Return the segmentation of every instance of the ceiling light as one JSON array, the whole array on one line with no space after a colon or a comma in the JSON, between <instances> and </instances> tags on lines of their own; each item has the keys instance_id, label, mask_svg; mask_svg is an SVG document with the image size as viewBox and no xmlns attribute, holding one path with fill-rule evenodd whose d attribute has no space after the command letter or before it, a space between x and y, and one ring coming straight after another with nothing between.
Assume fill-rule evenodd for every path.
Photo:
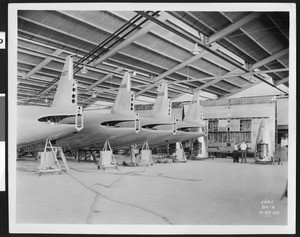
<instances>
[{"instance_id":1,"label":"ceiling light","mask_svg":"<svg viewBox=\"0 0 300 237\"><path fill-rule=\"evenodd\" d=\"M134 76L136 76L136 71L133 71L132 74Z\"/></svg>"},{"instance_id":2,"label":"ceiling light","mask_svg":"<svg viewBox=\"0 0 300 237\"><path fill-rule=\"evenodd\" d=\"M191 51L192 54L197 55L201 52L201 51L198 46L198 43L196 43L194 47Z\"/></svg>"},{"instance_id":3,"label":"ceiling light","mask_svg":"<svg viewBox=\"0 0 300 237\"><path fill-rule=\"evenodd\" d=\"M96 98L97 96L96 92L95 91L92 95L93 98Z\"/></svg>"},{"instance_id":4,"label":"ceiling light","mask_svg":"<svg viewBox=\"0 0 300 237\"><path fill-rule=\"evenodd\" d=\"M47 98L47 96L44 101L46 103L50 102L49 101Z\"/></svg>"},{"instance_id":5,"label":"ceiling light","mask_svg":"<svg viewBox=\"0 0 300 237\"><path fill-rule=\"evenodd\" d=\"M256 77L255 79L252 73L250 81L251 82L253 83L256 82Z\"/></svg>"},{"instance_id":6,"label":"ceiling light","mask_svg":"<svg viewBox=\"0 0 300 237\"><path fill-rule=\"evenodd\" d=\"M81 70L82 75L83 74L87 74L88 70L87 71L85 64Z\"/></svg>"}]
</instances>

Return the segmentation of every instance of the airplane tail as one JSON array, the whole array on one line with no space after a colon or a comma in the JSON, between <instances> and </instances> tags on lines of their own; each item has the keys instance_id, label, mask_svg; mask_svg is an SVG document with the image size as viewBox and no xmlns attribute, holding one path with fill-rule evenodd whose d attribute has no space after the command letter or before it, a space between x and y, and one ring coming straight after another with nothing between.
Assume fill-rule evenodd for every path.
<instances>
[{"instance_id":1,"label":"airplane tail","mask_svg":"<svg viewBox=\"0 0 300 237\"><path fill-rule=\"evenodd\" d=\"M158 93L157 98L155 102L150 116L154 118L165 119L169 119L171 116L171 101L172 100L168 99L168 91L167 84L164 80L161 86Z\"/></svg>"},{"instance_id":2,"label":"airplane tail","mask_svg":"<svg viewBox=\"0 0 300 237\"><path fill-rule=\"evenodd\" d=\"M131 87L130 82L130 74L129 72L125 72L124 76L120 85L119 90L116 97L114 104L112 108L111 113L125 113L134 112L134 94L131 90L130 92Z\"/></svg>"},{"instance_id":3,"label":"airplane tail","mask_svg":"<svg viewBox=\"0 0 300 237\"><path fill-rule=\"evenodd\" d=\"M66 59L65 65L64 65L57 88L55 96L51 107L56 111L60 111L66 114L70 113L74 114L77 109L77 82L74 80L73 75L73 59L70 55Z\"/></svg>"},{"instance_id":4,"label":"airplane tail","mask_svg":"<svg viewBox=\"0 0 300 237\"><path fill-rule=\"evenodd\" d=\"M193 97L191 101L191 103L188 108L186 114L184 118L184 121L194 121L199 122L201 118L201 109L199 103L199 92L196 92Z\"/></svg>"}]
</instances>

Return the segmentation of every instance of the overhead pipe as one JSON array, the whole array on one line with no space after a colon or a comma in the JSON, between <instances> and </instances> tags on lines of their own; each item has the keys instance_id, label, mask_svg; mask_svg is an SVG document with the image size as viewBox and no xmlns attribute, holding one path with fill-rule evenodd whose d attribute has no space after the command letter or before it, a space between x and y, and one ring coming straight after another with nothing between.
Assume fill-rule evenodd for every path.
<instances>
[{"instance_id":1,"label":"overhead pipe","mask_svg":"<svg viewBox=\"0 0 300 237\"><path fill-rule=\"evenodd\" d=\"M128 21L121 27L108 38L103 42L96 47L90 52L80 59L78 62L74 63L75 68L76 67L80 64L85 61L110 42L116 37L120 34L122 33L142 18L143 17L138 14L132 18ZM121 40L137 28L139 27L147 21L149 20L147 18L144 20L127 33L126 34L111 45L108 47L111 47ZM37 97L45 91L54 84L60 79L60 76L56 77L51 83L47 84L43 89L36 94ZM152 16L157 15L159 11L152 13ZM99 57L100 53L99 55L89 62L89 63L93 61ZM78 70L74 72L74 75L80 70L79 68ZM109 49L108 48L103 51L106 52L104 51Z\"/></svg>"},{"instance_id":2,"label":"overhead pipe","mask_svg":"<svg viewBox=\"0 0 300 237\"><path fill-rule=\"evenodd\" d=\"M99 58L100 55L106 52L112 47L120 41L122 40L128 35L147 21L149 20L147 18L141 22L132 29L125 34L121 37L117 39L114 43L109 46L109 48L104 48L104 50L96 56L90 61L89 62L89 63L92 62L98 58ZM152 17L159 13L159 11L152 13Z\"/></svg>"},{"instance_id":3,"label":"overhead pipe","mask_svg":"<svg viewBox=\"0 0 300 237\"><path fill-rule=\"evenodd\" d=\"M144 17L142 16L141 16L138 14L128 21L115 32L109 37L104 41L96 47L90 52L82 58L80 62L84 62L85 61L89 58L95 55L99 50L103 49L103 51L102 51L91 60L87 63L90 63L97 59L100 55L107 51L116 44L120 41L124 39L125 37L143 24L148 20L147 18L141 22L132 29L122 36L119 35L124 32L138 21ZM120 36L115 42L106 48L103 48L107 45L114 39L119 36ZM156 15L159 12L155 12L152 16ZM80 70L77 70L74 74L78 72Z\"/></svg>"},{"instance_id":4,"label":"overhead pipe","mask_svg":"<svg viewBox=\"0 0 300 237\"><path fill-rule=\"evenodd\" d=\"M79 62L83 62L93 55L101 48L105 46L108 42L112 40L119 35L124 31L128 29L128 27L129 27L137 21L141 19L143 17L137 14L118 29L106 39L97 46L83 57L79 60ZM76 64L75 62L75 66L77 66ZM132 21L134 22L131 22Z\"/></svg>"}]
</instances>

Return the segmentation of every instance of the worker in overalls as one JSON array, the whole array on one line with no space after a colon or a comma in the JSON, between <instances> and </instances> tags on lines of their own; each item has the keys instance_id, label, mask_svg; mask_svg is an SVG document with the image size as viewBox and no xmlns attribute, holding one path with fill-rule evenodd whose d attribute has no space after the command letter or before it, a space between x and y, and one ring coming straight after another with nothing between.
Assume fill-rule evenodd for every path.
<instances>
[{"instance_id":1,"label":"worker in overalls","mask_svg":"<svg viewBox=\"0 0 300 237\"><path fill-rule=\"evenodd\" d=\"M238 149L239 149L238 145L239 144L235 143L233 149L234 154L233 155L233 162L235 163L239 163Z\"/></svg>"},{"instance_id":2,"label":"worker in overalls","mask_svg":"<svg viewBox=\"0 0 300 237\"><path fill-rule=\"evenodd\" d=\"M130 146L130 153L131 163L132 167L133 165L137 165L137 159L138 151L137 146L138 145L134 144Z\"/></svg>"}]
</instances>

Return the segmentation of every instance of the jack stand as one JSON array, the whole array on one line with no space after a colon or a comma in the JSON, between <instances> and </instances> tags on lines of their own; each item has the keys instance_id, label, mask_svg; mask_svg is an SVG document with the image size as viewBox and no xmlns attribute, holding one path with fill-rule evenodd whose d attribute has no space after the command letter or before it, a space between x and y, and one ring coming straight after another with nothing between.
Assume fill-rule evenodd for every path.
<instances>
[{"instance_id":1,"label":"jack stand","mask_svg":"<svg viewBox=\"0 0 300 237\"><path fill-rule=\"evenodd\" d=\"M61 147L53 147L50 140L48 138L45 143L44 152L41 153L41 162L39 167L38 168L38 173L40 177L42 173L52 172L59 172L59 174L62 174L62 170L57 158L57 152L59 152L59 154L64 164L65 168L66 171L70 170L69 169L68 165Z\"/></svg>"},{"instance_id":2,"label":"jack stand","mask_svg":"<svg viewBox=\"0 0 300 237\"><path fill-rule=\"evenodd\" d=\"M115 158L113 154L113 151L108 140L107 140L104 145L103 150L104 151L100 151L101 163L100 165L97 165L99 170L102 165L102 169L105 170L107 168L112 168L112 167L117 169L117 166Z\"/></svg>"},{"instance_id":3,"label":"jack stand","mask_svg":"<svg viewBox=\"0 0 300 237\"><path fill-rule=\"evenodd\" d=\"M175 152L176 157L176 161L179 162L186 162L187 160L187 158L185 154L183 146L181 142L176 142L176 154Z\"/></svg>"},{"instance_id":4,"label":"jack stand","mask_svg":"<svg viewBox=\"0 0 300 237\"><path fill-rule=\"evenodd\" d=\"M148 142L146 141L143 145L141 152L141 158L139 163L143 165L149 166L150 163L151 167L153 165L153 161L151 155L151 150L150 150Z\"/></svg>"}]
</instances>

